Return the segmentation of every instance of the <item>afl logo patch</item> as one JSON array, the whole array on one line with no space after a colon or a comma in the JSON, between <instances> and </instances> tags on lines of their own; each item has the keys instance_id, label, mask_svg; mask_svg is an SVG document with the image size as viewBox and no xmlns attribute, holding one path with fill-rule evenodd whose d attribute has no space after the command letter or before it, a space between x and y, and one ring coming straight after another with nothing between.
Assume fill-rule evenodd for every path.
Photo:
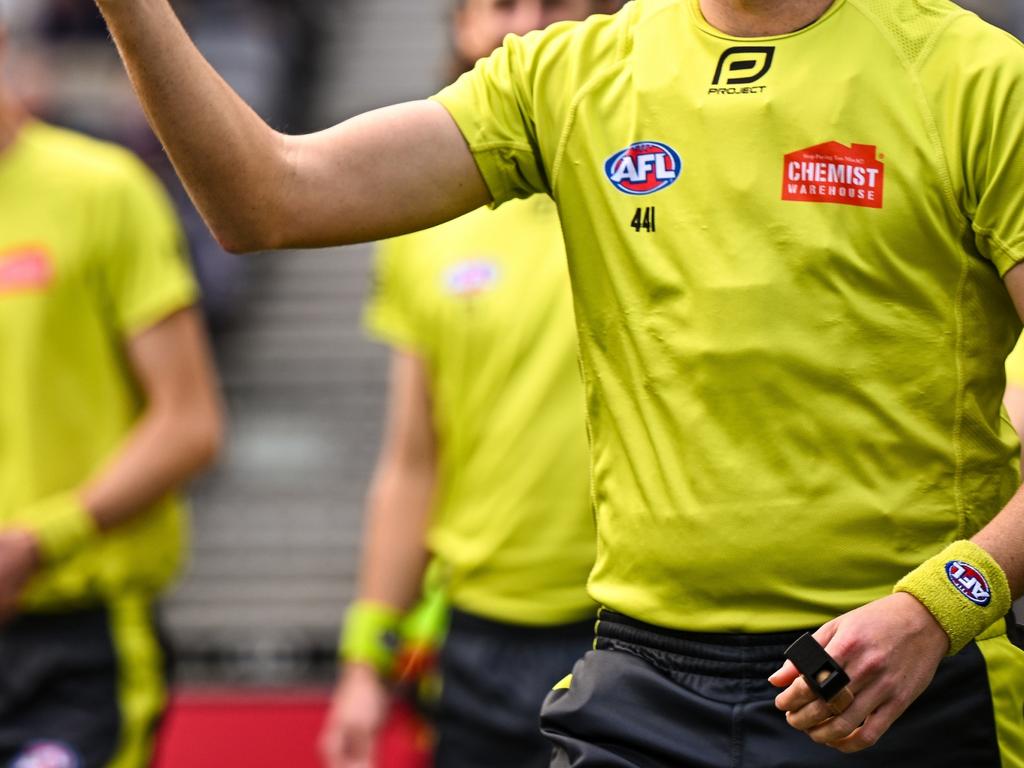
<instances>
[{"instance_id":1,"label":"afl logo patch","mask_svg":"<svg viewBox=\"0 0 1024 768\"><path fill-rule=\"evenodd\" d=\"M78 757L69 747L61 742L37 742L32 744L11 763L11 768L80 768L81 763Z\"/></svg>"},{"instance_id":2,"label":"afl logo patch","mask_svg":"<svg viewBox=\"0 0 1024 768\"><path fill-rule=\"evenodd\" d=\"M52 282L54 275L52 260L47 250L41 247L28 247L0 254L0 294L44 289Z\"/></svg>"},{"instance_id":3,"label":"afl logo patch","mask_svg":"<svg viewBox=\"0 0 1024 768\"><path fill-rule=\"evenodd\" d=\"M499 280L500 272L497 266L485 261L475 260L457 264L444 273L444 285L449 294L461 296L476 295L492 287Z\"/></svg>"},{"instance_id":4,"label":"afl logo patch","mask_svg":"<svg viewBox=\"0 0 1024 768\"><path fill-rule=\"evenodd\" d=\"M991 589L983 574L978 570L967 563L953 560L947 563L945 569L948 577L953 586L973 603L983 607L988 606L991 601Z\"/></svg>"},{"instance_id":5,"label":"afl logo patch","mask_svg":"<svg viewBox=\"0 0 1024 768\"><path fill-rule=\"evenodd\" d=\"M668 145L660 142L647 141L635 143L611 156L605 163L605 173L610 182L620 191L632 195L648 195L669 187L678 179L682 171L683 163L678 153Z\"/></svg>"}]
</instances>

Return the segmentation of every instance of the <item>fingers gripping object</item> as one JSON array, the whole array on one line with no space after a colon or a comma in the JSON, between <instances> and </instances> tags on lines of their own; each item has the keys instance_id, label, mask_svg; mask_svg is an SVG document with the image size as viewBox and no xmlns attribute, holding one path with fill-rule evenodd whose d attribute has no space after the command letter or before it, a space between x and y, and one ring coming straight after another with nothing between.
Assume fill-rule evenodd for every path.
<instances>
[{"instance_id":1,"label":"fingers gripping object","mask_svg":"<svg viewBox=\"0 0 1024 768\"><path fill-rule=\"evenodd\" d=\"M785 655L794 665L812 691L827 703L829 711L835 716L843 713L853 702L853 693L848 687L850 680L843 668L832 658L810 633L805 633L786 650Z\"/></svg>"}]
</instances>

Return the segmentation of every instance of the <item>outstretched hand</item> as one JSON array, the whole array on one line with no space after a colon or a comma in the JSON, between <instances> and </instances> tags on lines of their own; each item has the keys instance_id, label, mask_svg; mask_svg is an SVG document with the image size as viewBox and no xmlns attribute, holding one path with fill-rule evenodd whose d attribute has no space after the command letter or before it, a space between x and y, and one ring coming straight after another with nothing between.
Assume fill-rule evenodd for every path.
<instances>
[{"instance_id":1,"label":"outstretched hand","mask_svg":"<svg viewBox=\"0 0 1024 768\"><path fill-rule=\"evenodd\" d=\"M768 679L774 686L786 689L776 697L776 707L785 712L789 725L807 734L814 741L847 753L860 751L874 745L929 685L949 647L946 634L925 607L915 598L905 593L896 593L845 614L824 625L814 634L815 638L849 675L854 701L842 714L833 717L825 702L812 692L791 662L787 662Z\"/></svg>"}]
</instances>

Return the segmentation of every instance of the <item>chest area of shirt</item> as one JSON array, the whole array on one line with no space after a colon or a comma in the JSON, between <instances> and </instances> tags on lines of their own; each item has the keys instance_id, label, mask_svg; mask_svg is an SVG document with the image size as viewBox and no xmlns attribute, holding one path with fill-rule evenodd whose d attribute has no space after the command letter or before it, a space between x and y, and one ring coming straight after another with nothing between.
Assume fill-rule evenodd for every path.
<instances>
[{"instance_id":1,"label":"chest area of shirt","mask_svg":"<svg viewBox=\"0 0 1024 768\"><path fill-rule=\"evenodd\" d=\"M428 284L421 295L423 313L441 338L471 340L476 339L486 343L518 328L542 322L553 314L571 313L571 295L564 251L560 240L542 254L531 252L526 243L519 252L510 254L501 248L489 249L485 247L471 249L438 262L423 278Z\"/></svg>"},{"instance_id":2,"label":"chest area of shirt","mask_svg":"<svg viewBox=\"0 0 1024 768\"><path fill-rule=\"evenodd\" d=\"M99 290L99 278L90 267L88 236L68 218L62 221L60 217L18 216L15 210L9 209L0 214L0 333L9 338L13 335L34 334L38 329L48 327L63 316L72 321L95 304Z\"/></svg>"},{"instance_id":3,"label":"chest area of shirt","mask_svg":"<svg viewBox=\"0 0 1024 768\"><path fill-rule=\"evenodd\" d=\"M823 229L850 227L899 239L923 220L926 225L949 217L955 193L929 111L915 81L889 53L881 51L873 68L870 55L841 46L830 56L815 48L760 41L744 44L721 40L693 42L672 58L637 52L626 68L581 100L557 170L556 192L560 199L598 189L608 219L642 234L674 222L692 233L730 216L744 218L746 226L771 229L775 236L799 239Z\"/></svg>"}]
</instances>

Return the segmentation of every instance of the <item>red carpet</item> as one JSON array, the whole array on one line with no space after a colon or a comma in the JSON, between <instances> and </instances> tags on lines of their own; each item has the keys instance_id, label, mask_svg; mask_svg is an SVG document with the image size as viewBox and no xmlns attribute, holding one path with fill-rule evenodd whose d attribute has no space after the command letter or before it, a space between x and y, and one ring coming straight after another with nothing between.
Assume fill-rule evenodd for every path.
<instances>
[{"instance_id":1,"label":"red carpet","mask_svg":"<svg viewBox=\"0 0 1024 768\"><path fill-rule=\"evenodd\" d=\"M241 690L181 692L174 696L158 745L156 768L322 768L317 752L317 740L328 705L328 691L262 692ZM399 706L393 713L378 750L378 768L430 768L426 753L429 746L429 735L411 712Z\"/></svg>"},{"instance_id":2,"label":"red carpet","mask_svg":"<svg viewBox=\"0 0 1024 768\"><path fill-rule=\"evenodd\" d=\"M317 739L328 704L328 692L257 692L246 691L183 692L175 695L159 741L156 768L321 768L316 749Z\"/></svg>"}]
</instances>

